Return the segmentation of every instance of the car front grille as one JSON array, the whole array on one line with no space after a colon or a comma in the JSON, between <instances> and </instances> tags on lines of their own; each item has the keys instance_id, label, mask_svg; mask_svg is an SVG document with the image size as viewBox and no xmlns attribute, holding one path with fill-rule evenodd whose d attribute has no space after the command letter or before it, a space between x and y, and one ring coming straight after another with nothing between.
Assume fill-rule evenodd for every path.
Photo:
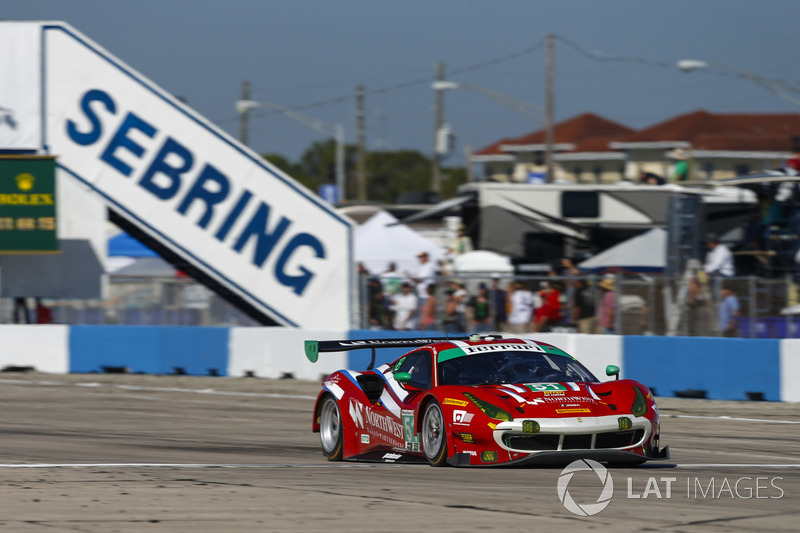
<instances>
[{"instance_id":1,"label":"car front grille","mask_svg":"<svg viewBox=\"0 0 800 533\"><path fill-rule=\"evenodd\" d=\"M608 432L593 434L533 434L506 433L503 437L503 441L507 448L514 450L527 451L562 450L607 449L628 447L639 443L645 434L643 429ZM595 435L594 446L592 446L593 435Z\"/></svg>"}]
</instances>

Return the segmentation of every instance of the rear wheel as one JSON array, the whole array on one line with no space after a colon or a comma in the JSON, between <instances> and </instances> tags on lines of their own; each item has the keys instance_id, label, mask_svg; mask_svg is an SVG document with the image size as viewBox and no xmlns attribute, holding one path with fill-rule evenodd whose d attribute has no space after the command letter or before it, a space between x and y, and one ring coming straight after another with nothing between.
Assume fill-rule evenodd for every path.
<instances>
[{"instance_id":1,"label":"rear wheel","mask_svg":"<svg viewBox=\"0 0 800 533\"><path fill-rule=\"evenodd\" d=\"M343 454L343 441L341 415L338 403L334 397L329 395L323 401L320 411L320 426L319 430L322 449L325 456L332 461L338 461L342 460Z\"/></svg>"},{"instance_id":2,"label":"rear wheel","mask_svg":"<svg viewBox=\"0 0 800 533\"><path fill-rule=\"evenodd\" d=\"M423 418L422 431L422 441L424 452L430 465L435 467L446 466L447 452L447 445L446 430L443 413L438 403L435 400L427 405Z\"/></svg>"}]
</instances>

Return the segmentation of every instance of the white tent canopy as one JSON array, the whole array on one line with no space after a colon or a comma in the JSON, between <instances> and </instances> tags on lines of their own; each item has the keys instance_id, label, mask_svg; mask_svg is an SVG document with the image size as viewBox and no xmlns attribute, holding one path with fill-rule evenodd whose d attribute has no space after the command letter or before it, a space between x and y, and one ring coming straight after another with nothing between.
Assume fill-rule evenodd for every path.
<instances>
[{"instance_id":1,"label":"white tent canopy","mask_svg":"<svg viewBox=\"0 0 800 533\"><path fill-rule=\"evenodd\" d=\"M577 265L582 272L596 273L611 270L621 270L633 272L662 272L666 266L666 259L667 231L661 228L655 228L616 245Z\"/></svg>"},{"instance_id":2,"label":"white tent canopy","mask_svg":"<svg viewBox=\"0 0 800 533\"><path fill-rule=\"evenodd\" d=\"M514 267L509 257L491 251L481 250L476 250L459 255L456 257L453 263L453 274L458 275L487 273L510 274L514 272Z\"/></svg>"},{"instance_id":3,"label":"white tent canopy","mask_svg":"<svg viewBox=\"0 0 800 533\"><path fill-rule=\"evenodd\" d=\"M386 271L389 263L395 263L398 272L416 273L419 268L418 254L424 251L428 253L430 261L436 264L444 255L443 249L422 236L405 224L398 224L398 219L386 211L379 211L357 229L355 235L355 260L360 263L372 274L376 275Z\"/></svg>"}]
</instances>

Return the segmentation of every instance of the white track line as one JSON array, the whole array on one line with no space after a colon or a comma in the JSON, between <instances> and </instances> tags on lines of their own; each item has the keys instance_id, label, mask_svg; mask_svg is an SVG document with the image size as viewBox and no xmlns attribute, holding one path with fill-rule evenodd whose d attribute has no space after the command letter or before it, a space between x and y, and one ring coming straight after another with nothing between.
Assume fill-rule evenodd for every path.
<instances>
[{"instance_id":1,"label":"white track line","mask_svg":"<svg viewBox=\"0 0 800 533\"><path fill-rule=\"evenodd\" d=\"M348 468L374 467L379 464L352 463L334 464L323 463L319 464L211 464L189 463L184 464L178 463L44 463L40 464L0 464L0 468L111 468L201 468Z\"/></svg>"},{"instance_id":2,"label":"white track line","mask_svg":"<svg viewBox=\"0 0 800 533\"><path fill-rule=\"evenodd\" d=\"M712 416L690 415L676 415L662 414L660 418L677 418L700 419L719 420L766 423L787 424L800 424L800 421L781 420L746 418L723 416Z\"/></svg>"},{"instance_id":3,"label":"white track line","mask_svg":"<svg viewBox=\"0 0 800 533\"><path fill-rule=\"evenodd\" d=\"M685 463L681 464L676 464L675 467L680 468L800 468L800 464L796 463L782 464L770 464L748 463Z\"/></svg>"},{"instance_id":4,"label":"white track line","mask_svg":"<svg viewBox=\"0 0 800 533\"><path fill-rule=\"evenodd\" d=\"M27 385L62 386L70 386L90 388L114 388L124 390L131 390L153 392L176 392L215 395L255 397L297 399L303 399L314 400L317 396L284 394L280 393L257 393L247 392L225 391L210 389L189 389L169 387L157 387L139 386L116 384L104 384L93 382L62 383L49 381L35 381L13 380L0 379L0 384Z\"/></svg>"},{"instance_id":5,"label":"white track line","mask_svg":"<svg viewBox=\"0 0 800 533\"><path fill-rule=\"evenodd\" d=\"M309 468L367 468L401 466L419 467L421 464L405 465L386 463L363 463L350 462L346 463L292 464L228 464L176 463L53 463L31 464L0 464L0 468L15 469L78 468L180 468L193 469L218 468L241 469ZM649 463L648 465L638 468L624 469L633 473L638 470L651 470L651 467L687 469L702 468L800 468L800 463L685 463L674 464L670 463Z\"/></svg>"}]
</instances>

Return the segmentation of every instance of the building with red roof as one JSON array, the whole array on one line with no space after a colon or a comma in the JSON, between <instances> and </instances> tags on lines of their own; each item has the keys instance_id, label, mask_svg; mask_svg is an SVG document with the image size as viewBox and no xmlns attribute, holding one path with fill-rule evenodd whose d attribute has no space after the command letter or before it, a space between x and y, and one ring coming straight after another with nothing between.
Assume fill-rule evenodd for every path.
<instances>
[{"instance_id":1,"label":"building with red roof","mask_svg":"<svg viewBox=\"0 0 800 533\"><path fill-rule=\"evenodd\" d=\"M554 174L557 181L581 183L613 183L625 180L635 181L644 171L670 179L677 159L688 159L691 180L713 180L729 178L750 172L780 167L800 145L800 114L720 114L700 110L678 116L638 131L591 113L586 113L554 125ZM546 131L542 129L521 137L501 140L473 154L473 162L483 163L485 179L498 181L541 182L545 173Z\"/></svg>"}]
</instances>

